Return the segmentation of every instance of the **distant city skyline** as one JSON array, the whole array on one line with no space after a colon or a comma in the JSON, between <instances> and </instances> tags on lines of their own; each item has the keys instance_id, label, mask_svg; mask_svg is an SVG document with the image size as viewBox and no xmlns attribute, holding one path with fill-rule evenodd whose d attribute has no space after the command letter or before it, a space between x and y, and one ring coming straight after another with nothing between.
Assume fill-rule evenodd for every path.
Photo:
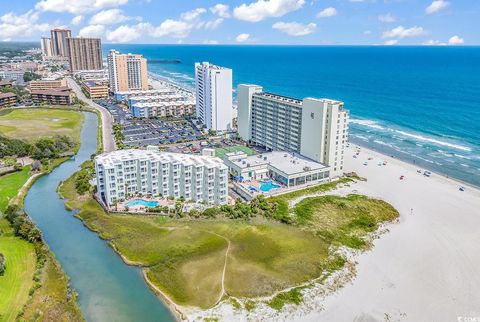
<instances>
[{"instance_id":1,"label":"distant city skyline","mask_svg":"<svg viewBox=\"0 0 480 322\"><path fill-rule=\"evenodd\" d=\"M212 44L361 45L480 45L480 23L476 17L480 16L480 1L470 0L276 0L202 0L194 1L124 0L24 0L0 8L0 41L40 41L42 36L49 36L52 28L70 28L73 34L84 37L100 37L104 43Z\"/></svg>"}]
</instances>

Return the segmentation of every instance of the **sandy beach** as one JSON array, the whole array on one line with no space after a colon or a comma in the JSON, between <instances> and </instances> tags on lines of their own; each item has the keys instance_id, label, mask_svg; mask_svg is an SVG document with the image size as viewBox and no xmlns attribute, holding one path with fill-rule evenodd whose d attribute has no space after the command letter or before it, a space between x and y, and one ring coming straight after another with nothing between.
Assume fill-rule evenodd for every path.
<instances>
[{"instance_id":1,"label":"sandy beach","mask_svg":"<svg viewBox=\"0 0 480 322\"><path fill-rule=\"evenodd\" d=\"M400 213L399 222L384 226L383 231L375 241L372 249L362 253L347 252L348 259L357 263L355 267L340 272L323 286L318 285L304 293L305 302L298 306L289 306L279 313L261 303L254 312L236 311L226 302L210 310L189 313L189 320L194 321L202 317L217 317L223 321L333 321L337 322L412 321L480 321L480 259L478 250L480 243L480 190L467 186L464 192L458 190L464 184L433 173L430 178L416 172L418 168L409 164L363 148L357 158L353 158L357 147L352 145L346 150L345 171L353 171L368 179L327 193L338 195L357 193L385 200L393 205ZM386 165L377 165L386 161Z\"/></svg>"},{"instance_id":2,"label":"sandy beach","mask_svg":"<svg viewBox=\"0 0 480 322\"><path fill-rule=\"evenodd\" d=\"M353 282L321 301L322 310L313 311L297 320L305 321L473 321L468 318L480 319L480 258L478 249L480 244L480 190L468 186L464 192L458 191L462 183L434 174L429 178L417 173L417 167L363 148L357 158L352 158L356 147L352 145L347 152L345 163L347 171L354 171L369 180L351 186L360 193L380 198L390 203L400 211L400 222L388 227L390 231L377 240L373 249L357 256L357 275ZM378 166L379 161L387 161L387 166ZM404 180L399 179L402 175L406 176ZM362 165L367 160L368 165Z\"/></svg>"}]
</instances>

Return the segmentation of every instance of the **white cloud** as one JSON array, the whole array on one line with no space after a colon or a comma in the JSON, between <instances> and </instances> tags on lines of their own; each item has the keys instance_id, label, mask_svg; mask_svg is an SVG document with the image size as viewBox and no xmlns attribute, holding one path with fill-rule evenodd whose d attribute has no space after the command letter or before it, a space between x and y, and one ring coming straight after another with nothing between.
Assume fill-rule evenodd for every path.
<instances>
[{"instance_id":1,"label":"white cloud","mask_svg":"<svg viewBox=\"0 0 480 322\"><path fill-rule=\"evenodd\" d=\"M438 41L439 40L429 40L424 42L423 41L422 45L431 46L442 46L446 45L446 43Z\"/></svg>"},{"instance_id":2,"label":"white cloud","mask_svg":"<svg viewBox=\"0 0 480 322\"><path fill-rule=\"evenodd\" d=\"M152 35L154 37L158 37L169 36L175 38L186 38L190 32L193 26L184 21L168 19L163 21L160 25L153 30Z\"/></svg>"},{"instance_id":3,"label":"white cloud","mask_svg":"<svg viewBox=\"0 0 480 322\"><path fill-rule=\"evenodd\" d=\"M95 15L91 17L90 22L91 25L111 25L122 22L131 18L124 15L123 14L122 10L118 9L107 9L109 10L104 10L97 13Z\"/></svg>"},{"instance_id":4,"label":"white cloud","mask_svg":"<svg viewBox=\"0 0 480 322\"><path fill-rule=\"evenodd\" d=\"M206 12L206 9L202 8L197 8L195 9L181 14L181 19L185 21L193 21L197 19L202 14Z\"/></svg>"},{"instance_id":5,"label":"white cloud","mask_svg":"<svg viewBox=\"0 0 480 322\"><path fill-rule=\"evenodd\" d=\"M72 17L71 24L74 25L78 25L83 21L84 17L80 15L77 16L76 15L73 19Z\"/></svg>"},{"instance_id":6,"label":"white cloud","mask_svg":"<svg viewBox=\"0 0 480 322\"><path fill-rule=\"evenodd\" d=\"M203 44L214 45L218 44L219 42L216 40L205 40L204 39Z\"/></svg>"},{"instance_id":7,"label":"white cloud","mask_svg":"<svg viewBox=\"0 0 480 322\"><path fill-rule=\"evenodd\" d=\"M271 27L287 34L291 36L304 36L312 33L316 30L316 26L317 27L315 23L310 23L307 25L295 22L291 22L287 23L283 22L278 22L276 23Z\"/></svg>"},{"instance_id":8,"label":"white cloud","mask_svg":"<svg viewBox=\"0 0 480 322\"><path fill-rule=\"evenodd\" d=\"M391 30L383 32L382 38L408 38L421 36L426 34L427 32L421 27L417 27L417 26L409 28L404 28L403 26L399 26Z\"/></svg>"},{"instance_id":9,"label":"white cloud","mask_svg":"<svg viewBox=\"0 0 480 322\"><path fill-rule=\"evenodd\" d=\"M230 18L229 7L228 5L219 3L209 9L214 14L218 15L219 17L226 18Z\"/></svg>"},{"instance_id":10,"label":"white cloud","mask_svg":"<svg viewBox=\"0 0 480 322\"><path fill-rule=\"evenodd\" d=\"M99 10L106 8L117 7L126 4L129 0L42 0L35 5L35 9L42 11L61 12L68 12L73 14L77 14Z\"/></svg>"},{"instance_id":11,"label":"white cloud","mask_svg":"<svg viewBox=\"0 0 480 322\"><path fill-rule=\"evenodd\" d=\"M372 33L371 30L366 30L362 33L365 35L370 35Z\"/></svg>"},{"instance_id":12,"label":"white cloud","mask_svg":"<svg viewBox=\"0 0 480 322\"><path fill-rule=\"evenodd\" d=\"M79 32L79 36L82 37L91 37L100 38L104 35L105 31L105 27L102 25L88 25L80 30Z\"/></svg>"},{"instance_id":13,"label":"white cloud","mask_svg":"<svg viewBox=\"0 0 480 322\"><path fill-rule=\"evenodd\" d=\"M256 0L258 1L248 4L244 3L234 9L233 13L235 18L246 21L253 22L257 22L265 19L271 17L280 17L290 12L295 11L303 7L305 0Z\"/></svg>"},{"instance_id":14,"label":"white cloud","mask_svg":"<svg viewBox=\"0 0 480 322\"><path fill-rule=\"evenodd\" d=\"M457 45L464 44L464 39L458 36L458 35L454 35L456 36L452 36L448 41L448 44L451 45Z\"/></svg>"},{"instance_id":15,"label":"white cloud","mask_svg":"<svg viewBox=\"0 0 480 322\"><path fill-rule=\"evenodd\" d=\"M385 23L391 23L396 21L396 17L395 17L389 13L388 13L384 15L379 15L378 18L379 21Z\"/></svg>"},{"instance_id":16,"label":"white cloud","mask_svg":"<svg viewBox=\"0 0 480 322\"><path fill-rule=\"evenodd\" d=\"M316 17L321 18L327 17L331 17L337 15L338 13L336 9L332 7L328 7L317 13Z\"/></svg>"},{"instance_id":17,"label":"white cloud","mask_svg":"<svg viewBox=\"0 0 480 322\"><path fill-rule=\"evenodd\" d=\"M0 16L0 39L14 39L31 36L35 35L39 33L47 32L53 27L46 23L37 23L39 17L39 13L31 10L22 15L18 15L10 12Z\"/></svg>"},{"instance_id":18,"label":"white cloud","mask_svg":"<svg viewBox=\"0 0 480 322\"><path fill-rule=\"evenodd\" d=\"M152 26L148 23L140 23L132 26L126 25L122 25L117 28L113 30L108 30L106 34L106 40L117 43L124 43L133 41L140 38L145 33L151 32Z\"/></svg>"},{"instance_id":19,"label":"white cloud","mask_svg":"<svg viewBox=\"0 0 480 322\"><path fill-rule=\"evenodd\" d=\"M213 30L217 28L224 20L223 18L218 18L210 21L208 21L204 24L204 28L206 29Z\"/></svg>"},{"instance_id":20,"label":"white cloud","mask_svg":"<svg viewBox=\"0 0 480 322\"><path fill-rule=\"evenodd\" d=\"M398 44L398 40L394 39L389 40L385 41L384 45L388 45L389 46Z\"/></svg>"},{"instance_id":21,"label":"white cloud","mask_svg":"<svg viewBox=\"0 0 480 322\"><path fill-rule=\"evenodd\" d=\"M425 10L426 13L428 14L432 14L443 9L449 5L449 2L448 2L444 0L434 0Z\"/></svg>"},{"instance_id":22,"label":"white cloud","mask_svg":"<svg viewBox=\"0 0 480 322\"><path fill-rule=\"evenodd\" d=\"M241 33L243 34L239 34L236 38L236 41L239 42L245 42L249 40L250 38L250 34L246 33Z\"/></svg>"}]
</instances>

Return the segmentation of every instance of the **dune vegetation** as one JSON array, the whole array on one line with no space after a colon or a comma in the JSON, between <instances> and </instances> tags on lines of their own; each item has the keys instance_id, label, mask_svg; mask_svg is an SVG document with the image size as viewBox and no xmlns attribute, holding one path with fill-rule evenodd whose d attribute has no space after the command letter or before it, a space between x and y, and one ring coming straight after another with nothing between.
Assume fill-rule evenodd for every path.
<instances>
[{"instance_id":1,"label":"dune vegetation","mask_svg":"<svg viewBox=\"0 0 480 322\"><path fill-rule=\"evenodd\" d=\"M307 197L313 194L327 191L348 180L316 187L269 199L260 199L251 204L240 203L238 207L221 207L216 210L198 214L174 214L169 217L121 214L108 214L87 194L79 195L75 186L76 174L61 184L59 191L67 200L66 205L69 209L76 208L80 210L76 215L92 230L97 232L104 239L121 255L127 263L144 267L148 280L165 295L180 306L207 309L226 299L256 299L275 295L267 304L276 309L281 309L285 303L297 304L302 301L301 287L283 294L282 290L308 283L343 267L345 260L334 251L341 246L365 250L369 245L367 235L376 230L381 223L394 220L398 215L397 211L385 202L356 195L346 197L326 196ZM299 198L293 207L288 206L291 201ZM251 309L256 305L247 301ZM240 215L248 212L248 216Z\"/></svg>"}]
</instances>

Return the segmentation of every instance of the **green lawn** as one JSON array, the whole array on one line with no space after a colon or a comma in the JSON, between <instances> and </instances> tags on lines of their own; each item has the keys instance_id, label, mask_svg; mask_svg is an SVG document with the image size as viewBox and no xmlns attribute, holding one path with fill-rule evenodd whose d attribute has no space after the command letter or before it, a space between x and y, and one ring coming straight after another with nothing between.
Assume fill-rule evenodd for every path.
<instances>
[{"instance_id":1,"label":"green lawn","mask_svg":"<svg viewBox=\"0 0 480 322\"><path fill-rule=\"evenodd\" d=\"M219 148L215 149L215 156L220 158L223 159L224 159L226 153L241 151L245 152L248 155L254 155L255 153L255 151L245 146L237 145L238 146Z\"/></svg>"},{"instance_id":2,"label":"green lawn","mask_svg":"<svg viewBox=\"0 0 480 322\"><path fill-rule=\"evenodd\" d=\"M357 249L366 249L370 244L362 238L376 229L380 223L395 219L398 215L395 209L385 202L361 196L337 197L318 197L305 199L292 208L287 208L289 199L303 194L286 195L280 200L286 204L286 213L297 218L289 225L257 217L248 222L223 218L211 219L168 219L163 217L130 215L109 215L91 198L77 196L74 187L74 176L63 184L60 190L63 196L72 199L66 205L81 209L77 215L86 225L112 244L128 260L145 267L149 279L179 305L209 308L216 304L221 291L221 278L229 239L231 245L228 253L224 287L227 295L242 298L254 298L271 295L277 291L302 284L342 267L346 261L333 253L337 246L345 246ZM334 185L327 185L304 191L305 194L331 189ZM289 297L285 295L274 302L278 308L281 302L288 302ZM294 293L296 302L299 295Z\"/></svg>"},{"instance_id":3,"label":"green lawn","mask_svg":"<svg viewBox=\"0 0 480 322\"><path fill-rule=\"evenodd\" d=\"M33 108L31 109L11 109L0 112L0 134L19 139L33 140L43 136L64 135L72 136L78 143L84 116L81 112L72 110L45 108Z\"/></svg>"},{"instance_id":4,"label":"green lawn","mask_svg":"<svg viewBox=\"0 0 480 322\"><path fill-rule=\"evenodd\" d=\"M4 254L6 258L6 270L3 276L0 276L0 320L5 321L14 321L17 315L27 301L29 291L33 284L33 276L35 268L36 259L33 244L15 237L2 235L0 238L0 252Z\"/></svg>"},{"instance_id":5,"label":"green lawn","mask_svg":"<svg viewBox=\"0 0 480 322\"><path fill-rule=\"evenodd\" d=\"M4 212L7 207L9 202L12 198L16 196L19 190L28 179L30 176L29 172L30 170L30 166L22 168L22 171L2 176L0 176L0 212Z\"/></svg>"}]
</instances>

